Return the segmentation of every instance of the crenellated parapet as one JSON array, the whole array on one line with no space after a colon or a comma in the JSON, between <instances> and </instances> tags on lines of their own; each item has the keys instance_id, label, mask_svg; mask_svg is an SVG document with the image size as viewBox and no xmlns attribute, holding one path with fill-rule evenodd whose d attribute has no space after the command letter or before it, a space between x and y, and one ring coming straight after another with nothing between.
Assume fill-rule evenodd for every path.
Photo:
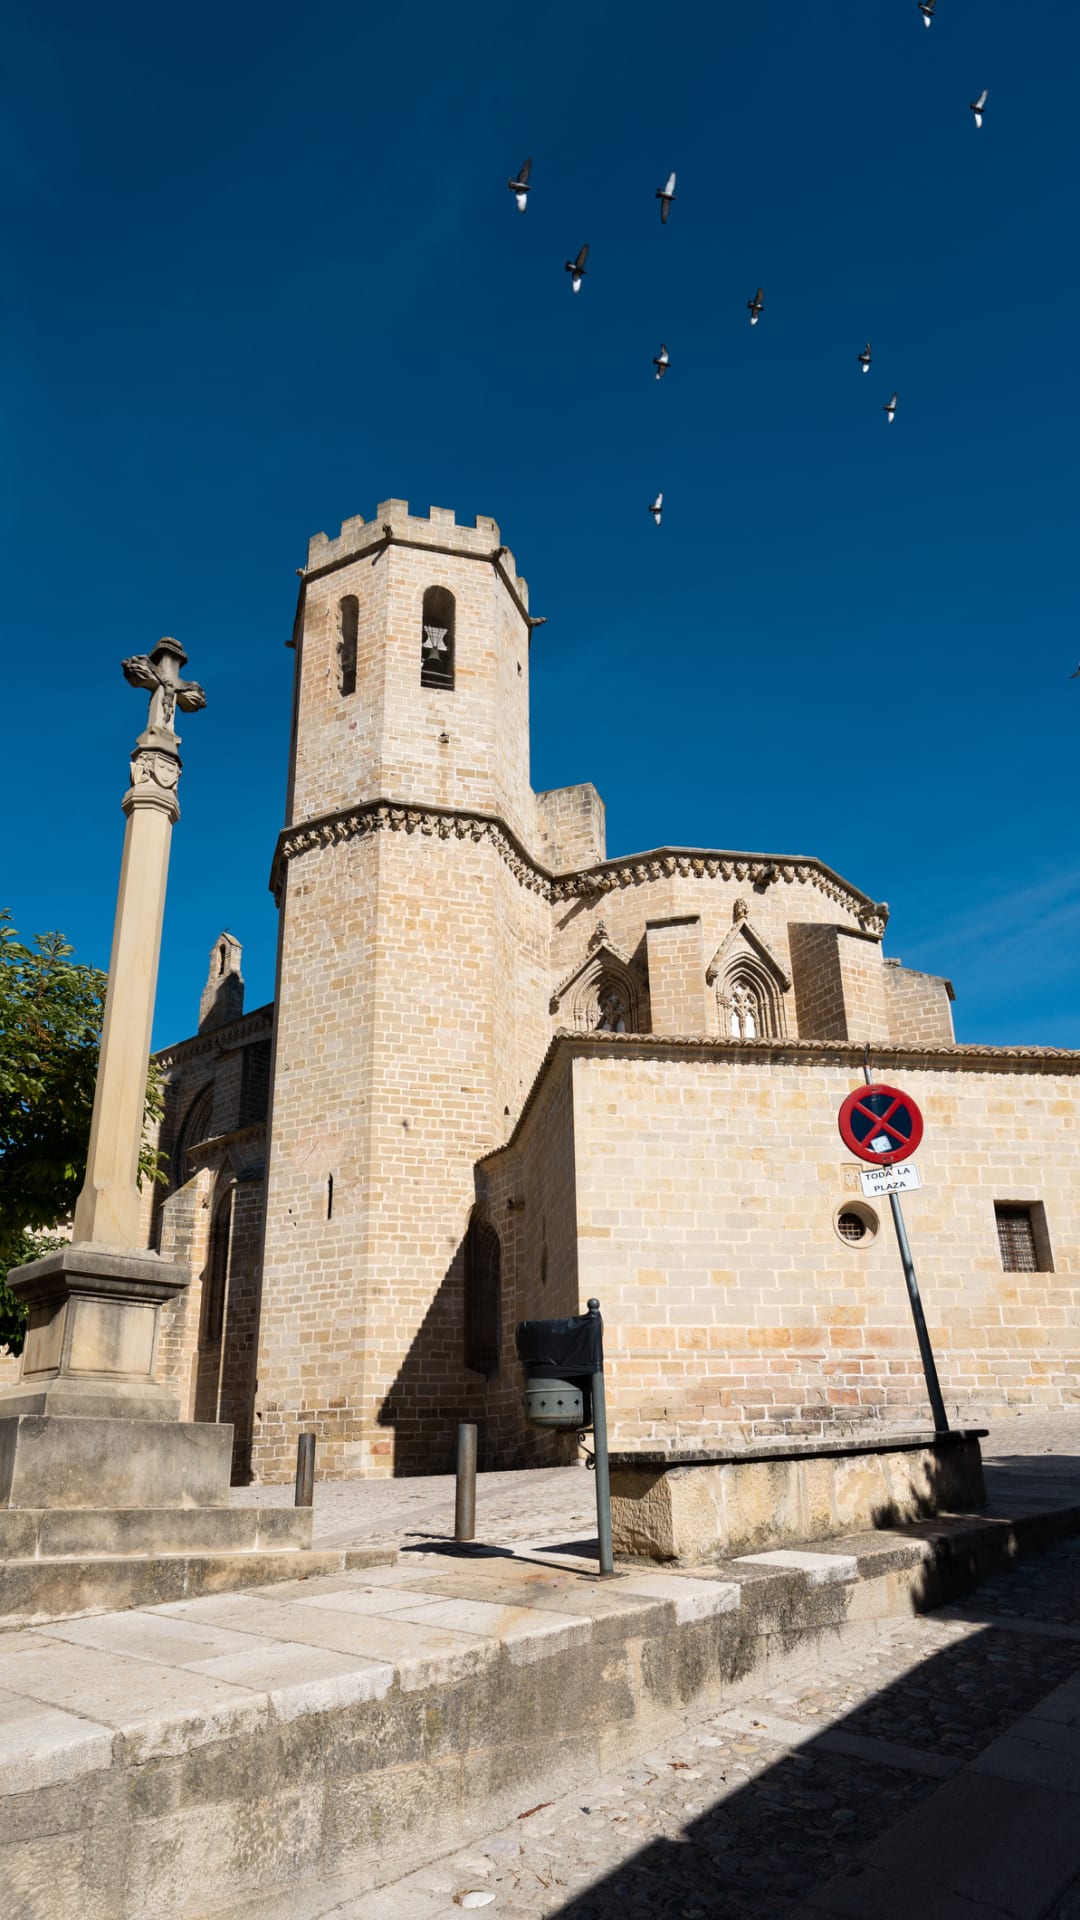
<instances>
[{"instance_id":1,"label":"crenellated parapet","mask_svg":"<svg viewBox=\"0 0 1080 1920\"><path fill-rule=\"evenodd\" d=\"M320 531L309 540L307 566L301 571L305 585L374 552L389 543L423 549L434 553L471 558L494 565L527 616L528 584L518 573L513 553L501 543L499 525L490 517L477 515L472 525L459 525L454 510L432 506L426 516L409 512L409 502L394 499L378 503L373 520L357 515L343 521L339 534L332 538Z\"/></svg>"}]
</instances>

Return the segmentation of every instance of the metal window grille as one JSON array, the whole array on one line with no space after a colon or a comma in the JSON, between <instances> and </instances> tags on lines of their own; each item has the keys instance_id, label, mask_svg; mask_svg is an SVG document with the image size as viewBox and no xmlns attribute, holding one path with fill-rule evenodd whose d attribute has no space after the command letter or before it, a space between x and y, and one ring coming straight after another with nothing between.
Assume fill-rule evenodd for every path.
<instances>
[{"instance_id":1,"label":"metal window grille","mask_svg":"<svg viewBox=\"0 0 1080 1920\"><path fill-rule=\"evenodd\" d=\"M1030 1208L1022 1206L995 1206L995 1212L1001 1261L1004 1271L1033 1272L1039 1271L1033 1222Z\"/></svg>"},{"instance_id":2,"label":"metal window grille","mask_svg":"<svg viewBox=\"0 0 1080 1920\"><path fill-rule=\"evenodd\" d=\"M837 1223L837 1228L841 1236L846 1240L852 1242L859 1242L865 1237L868 1230L865 1222L855 1212L845 1211L838 1216Z\"/></svg>"}]
</instances>

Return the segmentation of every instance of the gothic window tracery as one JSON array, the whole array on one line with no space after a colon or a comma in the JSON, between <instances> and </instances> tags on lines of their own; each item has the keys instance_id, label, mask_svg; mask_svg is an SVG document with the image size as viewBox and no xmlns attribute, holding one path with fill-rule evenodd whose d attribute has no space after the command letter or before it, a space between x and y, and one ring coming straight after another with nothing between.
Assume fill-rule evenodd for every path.
<instances>
[{"instance_id":1,"label":"gothic window tracery","mask_svg":"<svg viewBox=\"0 0 1080 1920\"><path fill-rule=\"evenodd\" d=\"M730 988L728 1005L729 1015L729 1030L732 1037L747 1038L756 1038L765 1030L760 999L750 984L745 979L736 979Z\"/></svg>"},{"instance_id":2,"label":"gothic window tracery","mask_svg":"<svg viewBox=\"0 0 1080 1920\"><path fill-rule=\"evenodd\" d=\"M622 1033L628 1030L628 1007L626 994L618 983L603 977L598 984L595 1025L595 1030Z\"/></svg>"},{"instance_id":3,"label":"gothic window tracery","mask_svg":"<svg viewBox=\"0 0 1080 1920\"><path fill-rule=\"evenodd\" d=\"M792 983L763 935L750 919L746 901L739 899L734 902L732 927L707 969L705 981L715 989L717 1030L723 1037L748 1040L784 1038L787 1029L785 1000Z\"/></svg>"}]
</instances>

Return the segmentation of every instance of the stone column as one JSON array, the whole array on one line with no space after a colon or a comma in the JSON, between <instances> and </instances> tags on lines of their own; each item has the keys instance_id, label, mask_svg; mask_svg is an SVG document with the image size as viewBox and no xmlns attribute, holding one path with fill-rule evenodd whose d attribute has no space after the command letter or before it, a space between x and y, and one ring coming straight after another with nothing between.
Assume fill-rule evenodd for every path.
<instances>
[{"instance_id":1,"label":"stone column","mask_svg":"<svg viewBox=\"0 0 1080 1920\"><path fill-rule=\"evenodd\" d=\"M140 1200L137 1178L143 1131L148 1067L172 826L179 817L177 790L181 765L176 734L151 727L141 734L132 761L132 783L122 802L127 819L86 1173L74 1214L74 1241L130 1249L140 1245Z\"/></svg>"},{"instance_id":2,"label":"stone column","mask_svg":"<svg viewBox=\"0 0 1080 1920\"><path fill-rule=\"evenodd\" d=\"M193 712L206 704L201 688L179 677L187 656L175 640L164 637L151 654L123 662L126 679L151 693L149 719L131 758L131 785L122 802L127 822L85 1181L76 1206L72 1244L9 1274L11 1290L27 1304L30 1315L18 1386L0 1394L0 1416L45 1414L175 1420L179 1409L173 1392L157 1383L154 1373L161 1306L188 1285L188 1271L140 1246L137 1170L143 1134L147 1076L171 831L179 815L177 789L181 766L173 723L175 708Z\"/></svg>"}]
</instances>

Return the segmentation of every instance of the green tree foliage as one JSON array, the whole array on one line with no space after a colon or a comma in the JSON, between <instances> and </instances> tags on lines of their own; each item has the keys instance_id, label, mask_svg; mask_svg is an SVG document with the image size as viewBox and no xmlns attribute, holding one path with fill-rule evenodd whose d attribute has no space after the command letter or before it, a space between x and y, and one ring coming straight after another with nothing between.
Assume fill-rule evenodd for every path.
<instances>
[{"instance_id":1,"label":"green tree foliage","mask_svg":"<svg viewBox=\"0 0 1080 1920\"><path fill-rule=\"evenodd\" d=\"M7 1272L60 1244L50 1230L71 1214L85 1172L106 981L102 971L74 960L72 948L58 932L37 936L31 946L21 941L6 910L0 911L0 1346L19 1353L26 1313L5 1285ZM153 1070L148 1088L147 1119L159 1119L163 1108L158 1074ZM140 1160L140 1178L164 1179L155 1150L145 1145Z\"/></svg>"}]
</instances>

